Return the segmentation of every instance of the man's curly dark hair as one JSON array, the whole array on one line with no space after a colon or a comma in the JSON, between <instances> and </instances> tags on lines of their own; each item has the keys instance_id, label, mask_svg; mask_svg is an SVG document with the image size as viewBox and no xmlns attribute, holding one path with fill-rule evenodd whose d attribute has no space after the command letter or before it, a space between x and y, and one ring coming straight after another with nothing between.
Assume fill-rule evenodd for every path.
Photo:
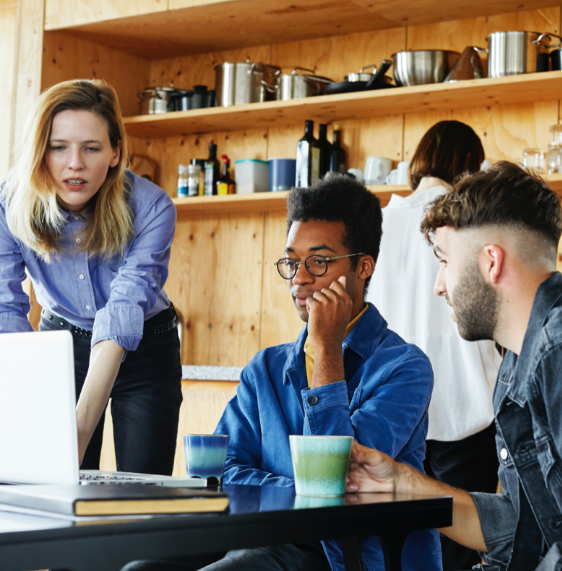
<instances>
[{"instance_id":1,"label":"man's curly dark hair","mask_svg":"<svg viewBox=\"0 0 562 571\"><path fill-rule=\"evenodd\" d=\"M287 234L293 222L326 221L330 222L339 221L345 225L346 230L343 240L343 245L352 253L362 253L371 255L376 263L379 253L382 234L382 213L379 199L362 184L356 180L346 176L334 176L322 180L312 187L306 188L295 188L290 192L288 200ZM357 267L358 257L350 258L352 270ZM371 277L364 283L366 292Z\"/></svg>"}]
</instances>

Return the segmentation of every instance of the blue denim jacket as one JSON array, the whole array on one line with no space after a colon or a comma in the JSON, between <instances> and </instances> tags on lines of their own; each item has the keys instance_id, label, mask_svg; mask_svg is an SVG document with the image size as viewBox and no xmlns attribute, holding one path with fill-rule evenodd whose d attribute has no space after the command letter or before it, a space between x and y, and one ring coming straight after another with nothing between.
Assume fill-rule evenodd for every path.
<instances>
[{"instance_id":1,"label":"blue denim jacket","mask_svg":"<svg viewBox=\"0 0 562 571\"><path fill-rule=\"evenodd\" d=\"M428 421L427 411L433 386L433 376L429 360L416 346L408 344L387 328L387 323L371 303L342 345L346 380L310 390L307 383L304 349L307 332L306 326L296 342L266 349L257 354L242 372L237 394L227 406L216 432L230 435L224 479L225 483L234 484L293 486L293 472L288 438L289 434L336 435L351 435L362 444L382 451L399 460L422 470ZM403 553L403 569L424 571L441 570L441 559L438 535L434 529L412 533L408 538ZM366 570L385 569L379 541L372 537L362 540L362 554ZM343 559L339 541L323 541L324 549L333 570L344 570ZM313 393L319 400L309 403L307 399Z\"/></svg>"},{"instance_id":2,"label":"blue denim jacket","mask_svg":"<svg viewBox=\"0 0 562 571\"><path fill-rule=\"evenodd\" d=\"M562 370L562 274L556 273L539 286L535 299L520 356L507 352L499 372L494 397L497 431L496 443L500 464L499 475L504 492L495 494L472 493L480 517L481 525L488 552L485 559L502 570L521 571L536 569L549 548L562 540L562 384L558 376ZM558 569L561 564L558 547L549 554L549 569Z\"/></svg>"}]
</instances>

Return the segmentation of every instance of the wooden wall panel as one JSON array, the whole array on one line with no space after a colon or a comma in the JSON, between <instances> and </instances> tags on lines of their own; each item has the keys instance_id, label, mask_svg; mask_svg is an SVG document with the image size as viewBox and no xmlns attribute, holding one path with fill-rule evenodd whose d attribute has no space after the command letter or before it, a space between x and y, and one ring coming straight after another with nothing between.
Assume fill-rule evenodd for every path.
<instances>
[{"instance_id":1,"label":"wooden wall panel","mask_svg":"<svg viewBox=\"0 0 562 571\"><path fill-rule=\"evenodd\" d=\"M407 37L407 49L452 49L461 53L466 46L473 45L487 48L486 39L488 34L498 31L521 30L527 30L558 33L560 29L560 6L538 10L506 14L463 20L459 20L409 27Z\"/></svg>"},{"instance_id":2,"label":"wooden wall panel","mask_svg":"<svg viewBox=\"0 0 562 571\"><path fill-rule=\"evenodd\" d=\"M271 49L269 45L218 52L211 52L195 56L188 56L161 60L150 62L150 86L169 86L173 80L175 88L192 89L194 85L206 85L210 90L215 88L215 72L214 67L225 62L245 62L249 58L251 62L271 63Z\"/></svg>"},{"instance_id":3,"label":"wooden wall panel","mask_svg":"<svg viewBox=\"0 0 562 571\"><path fill-rule=\"evenodd\" d=\"M273 263L283 256L286 243L286 211L266 214L265 224L264 243L263 291L261 311L261 324L260 349L275 345L294 341L304 326L294 306L287 281L280 277Z\"/></svg>"},{"instance_id":4,"label":"wooden wall panel","mask_svg":"<svg viewBox=\"0 0 562 571\"><path fill-rule=\"evenodd\" d=\"M503 160L520 161L523 148L534 147L548 149L549 135L549 126L558 122L558 102L487 108L483 107L458 111L444 111L420 115L406 116L405 121L404 155L406 161L411 158L421 138L428 129L438 121L455 119L464 122L472 127L482 140L487 158L492 161Z\"/></svg>"},{"instance_id":5,"label":"wooden wall panel","mask_svg":"<svg viewBox=\"0 0 562 571\"><path fill-rule=\"evenodd\" d=\"M262 281L263 234L264 220L263 213L243 215L194 215L178 220L170 265L172 269L165 290L183 317L182 363L194 365L207 365L244 366L259 349L259 334Z\"/></svg>"},{"instance_id":6,"label":"wooden wall panel","mask_svg":"<svg viewBox=\"0 0 562 571\"><path fill-rule=\"evenodd\" d=\"M117 18L146 14L168 10L168 0L128 0L124 1L104 0L46 0L46 10L45 29L49 30L58 28L74 26Z\"/></svg>"},{"instance_id":7,"label":"wooden wall panel","mask_svg":"<svg viewBox=\"0 0 562 571\"><path fill-rule=\"evenodd\" d=\"M135 115L139 113L139 109L137 93L142 90L148 85L149 73L149 63L141 59L62 32L50 32L45 34L42 76L42 90L63 81L74 79L104 79L116 89L124 116Z\"/></svg>"},{"instance_id":8,"label":"wooden wall panel","mask_svg":"<svg viewBox=\"0 0 562 571\"><path fill-rule=\"evenodd\" d=\"M0 181L5 178L11 165L11 155L13 131L14 124L13 120L15 109L15 63L18 25L17 20L17 0L0 4L0 124L2 128L0 132Z\"/></svg>"}]
</instances>

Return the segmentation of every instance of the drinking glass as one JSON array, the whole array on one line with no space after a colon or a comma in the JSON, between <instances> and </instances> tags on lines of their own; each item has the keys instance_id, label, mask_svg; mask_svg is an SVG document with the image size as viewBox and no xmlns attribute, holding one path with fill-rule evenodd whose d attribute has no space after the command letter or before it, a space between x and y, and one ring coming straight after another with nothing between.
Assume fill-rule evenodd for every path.
<instances>
[{"instance_id":1,"label":"drinking glass","mask_svg":"<svg viewBox=\"0 0 562 571\"><path fill-rule=\"evenodd\" d=\"M522 161L523 167L528 170L531 169L540 174L544 172L544 153L541 149L535 148L528 148L523 150Z\"/></svg>"},{"instance_id":2,"label":"drinking glass","mask_svg":"<svg viewBox=\"0 0 562 571\"><path fill-rule=\"evenodd\" d=\"M551 144L546 157L546 168L548 174L553 174L562 172L561 163L561 159L562 147Z\"/></svg>"},{"instance_id":3,"label":"drinking glass","mask_svg":"<svg viewBox=\"0 0 562 571\"><path fill-rule=\"evenodd\" d=\"M558 146L562 146L562 125L553 125L549 127L550 141L550 145Z\"/></svg>"}]
</instances>

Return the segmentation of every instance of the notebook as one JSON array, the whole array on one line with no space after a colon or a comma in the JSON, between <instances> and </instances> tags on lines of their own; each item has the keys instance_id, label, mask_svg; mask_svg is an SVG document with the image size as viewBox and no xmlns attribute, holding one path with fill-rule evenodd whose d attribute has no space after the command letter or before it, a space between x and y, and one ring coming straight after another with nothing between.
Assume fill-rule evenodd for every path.
<instances>
[{"instance_id":1,"label":"notebook","mask_svg":"<svg viewBox=\"0 0 562 571\"><path fill-rule=\"evenodd\" d=\"M79 471L74 373L73 340L70 331L51 331L47 332L6 333L0 335L0 482L26 484L111 484L140 483L178 487L206 487L206 479L186 478L93 470Z\"/></svg>"}]
</instances>

